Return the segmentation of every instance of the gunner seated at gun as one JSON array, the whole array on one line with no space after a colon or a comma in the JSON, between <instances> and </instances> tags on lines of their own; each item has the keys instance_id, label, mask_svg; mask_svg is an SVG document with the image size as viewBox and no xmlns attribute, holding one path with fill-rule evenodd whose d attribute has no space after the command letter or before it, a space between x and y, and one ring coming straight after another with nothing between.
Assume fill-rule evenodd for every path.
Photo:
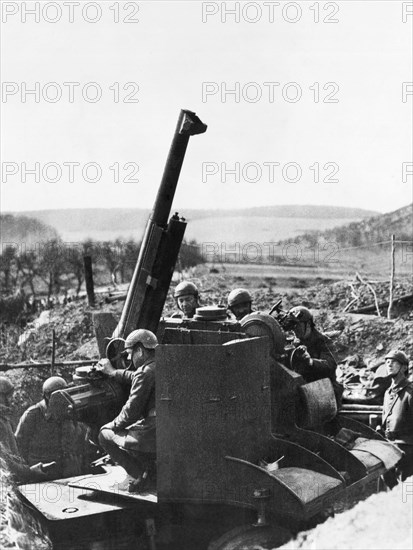
<instances>
[{"instance_id":1,"label":"gunner seated at gun","mask_svg":"<svg viewBox=\"0 0 413 550\"><path fill-rule=\"evenodd\" d=\"M246 289L240 288L236 288L231 291L228 296L227 301L227 308L234 316L237 321L239 321L244 317L249 314L253 312L252 307L252 298L250 293Z\"/></svg>"},{"instance_id":2,"label":"gunner seated at gun","mask_svg":"<svg viewBox=\"0 0 413 550\"><path fill-rule=\"evenodd\" d=\"M315 326L313 315L306 307L300 306L295 306L288 313L289 318L294 319L292 330L301 343L294 351L294 366L298 373L301 374L306 382L313 382L325 378L329 378L332 383L338 404L340 404L342 393L342 387L336 380L336 373L337 363L332 350L333 346L331 340L325 335L320 332Z\"/></svg>"},{"instance_id":3,"label":"gunner seated at gun","mask_svg":"<svg viewBox=\"0 0 413 550\"><path fill-rule=\"evenodd\" d=\"M15 389L11 381L4 376L0 376L0 465L2 470L9 471L12 475L15 481L22 483L30 483L45 480L47 468L55 464L47 464L37 463L29 466L20 455L15 436L13 432L11 419L12 413L12 400Z\"/></svg>"},{"instance_id":4,"label":"gunner seated at gun","mask_svg":"<svg viewBox=\"0 0 413 550\"><path fill-rule=\"evenodd\" d=\"M43 399L26 410L20 419L15 435L18 447L21 455L30 467L39 463L54 463L54 467L47 472L47 479L57 479L79 475L86 472L93 454L93 450L88 440L88 430L86 425L69 418L65 420L54 418L49 406L51 395L56 391L65 389L67 385L66 381L60 376L52 376L45 381L42 388Z\"/></svg>"},{"instance_id":5,"label":"gunner seated at gun","mask_svg":"<svg viewBox=\"0 0 413 550\"><path fill-rule=\"evenodd\" d=\"M109 377L130 388L129 398L118 415L115 419L102 427L99 434L99 444L111 457L116 462L124 468L131 478L129 485L129 492L135 492L149 489L156 481L156 424L155 401L155 347L159 344L156 337L150 330L141 329L132 331L125 341L125 348L132 370L117 370L113 367L108 359L103 359L98 363L98 368Z\"/></svg>"},{"instance_id":6,"label":"gunner seated at gun","mask_svg":"<svg viewBox=\"0 0 413 550\"><path fill-rule=\"evenodd\" d=\"M175 318L179 317L182 318L193 318L199 305L199 293L198 289L195 284L189 281L183 281L176 286L174 293L174 298L176 302L177 306L180 311L173 314L172 317Z\"/></svg>"}]
</instances>

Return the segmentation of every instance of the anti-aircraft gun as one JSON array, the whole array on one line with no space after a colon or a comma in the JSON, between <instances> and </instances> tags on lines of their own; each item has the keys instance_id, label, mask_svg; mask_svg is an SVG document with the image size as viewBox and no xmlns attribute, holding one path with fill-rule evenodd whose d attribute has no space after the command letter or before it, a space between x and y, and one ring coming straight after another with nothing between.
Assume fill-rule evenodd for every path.
<instances>
[{"instance_id":1,"label":"anti-aircraft gun","mask_svg":"<svg viewBox=\"0 0 413 550\"><path fill-rule=\"evenodd\" d=\"M108 357L118 368L125 368L123 353L124 340L134 329L145 328L156 333L186 228L187 222L176 213L168 220L190 136L206 132L207 127L192 111L181 110L154 205L146 226L139 254L119 322L111 313L94 313L93 320L100 357ZM126 397L119 385L106 379L93 367L79 367L74 378L77 386L55 394L50 405L56 416L62 416L68 408L79 419L93 426L95 432L106 422L114 418L122 406Z\"/></svg>"},{"instance_id":2,"label":"anti-aircraft gun","mask_svg":"<svg viewBox=\"0 0 413 550\"><path fill-rule=\"evenodd\" d=\"M107 353L113 363L122 368L122 348L120 339L136 328L148 328L159 333L160 344L156 349L157 488L154 493L136 494L123 491L119 482L119 467L105 466L102 473L47 483L47 495L59 493L60 499L42 498L43 484L21 486L20 490L27 501L38 509L58 548L88 548L99 541L104 548L197 549L224 550L251 547L274 548L333 508L337 501L348 498L380 478L400 458L396 448L368 427L339 417L330 380L305 384L301 376L281 363L278 356L284 352L285 334L280 324L268 314L252 313L239 323L228 320L221 308L200 308L193 320L166 319L158 326L184 229L184 222L175 216L166 224L189 136L205 131L206 127L192 112L183 111L180 116L155 207L147 227L141 251L120 322L108 316L95 319L100 355ZM56 414L64 414L69 406L86 421L95 402L93 421L98 424L106 420L102 410L114 415L124 398L107 380L91 380L91 372L78 371L78 381L87 383L52 394ZM328 430L332 421L344 429L342 440L335 439Z\"/></svg>"}]
</instances>

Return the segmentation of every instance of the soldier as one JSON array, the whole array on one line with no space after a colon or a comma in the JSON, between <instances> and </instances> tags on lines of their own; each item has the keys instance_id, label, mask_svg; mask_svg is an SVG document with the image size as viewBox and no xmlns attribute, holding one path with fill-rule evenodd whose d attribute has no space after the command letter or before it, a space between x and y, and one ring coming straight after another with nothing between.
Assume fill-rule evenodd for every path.
<instances>
[{"instance_id":1,"label":"soldier","mask_svg":"<svg viewBox=\"0 0 413 550\"><path fill-rule=\"evenodd\" d=\"M195 315L196 309L199 305L199 293L196 285L191 282L187 281L183 281L179 283L175 289L174 296L177 306L181 313L175 313L172 317L178 317L191 318Z\"/></svg>"},{"instance_id":2,"label":"soldier","mask_svg":"<svg viewBox=\"0 0 413 550\"><path fill-rule=\"evenodd\" d=\"M227 303L227 308L230 310L237 320L241 320L241 319L252 312L252 298L250 294L246 289L240 288L236 288L231 291L228 296Z\"/></svg>"},{"instance_id":3,"label":"soldier","mask_svg":"<svg viewBox=\"0 0 413 550\"><path fill-rule=\"evenodd\" d=\"M28 482L38 480L45 479L45 474L43 470L43 464L37 463L29 467L20 456L15 436L14 435L10 418L11 412L10 407L11 401L14 391L14 385L5 377L0 377L0 443L1 457L5 462L9 470L15 477L18 482Z\"/></svg>"},{"instance_id":4,"label":"soldier","mask_svg":"<svg viewBox=\"0 0 413 550\"><path fill-rule=\"evenodd\" d=\"M149 330L139 329L131 332L125 341L125 349L131 362L130 370L117 370L113 367L108 359L101 360L99 365L102 372L122 384L130 387L129 397L118 416L111 422L102 427L99 436L99 443L117 463L123 466L132 479L129 484L129 492L135 492L147 489L150 483L155 481L156 475L155 461L156 457L156 424L155 401L155 348L158 343L156 336Z\"/></svg>"},{"instance_id":5,"label":"soldier","mask_svg":"<svg viewBox=\"0 0 413 550\"><path fill-rule=\"evenodd\" d=\"M24 412L19 422L16 432L16 439L20 453L30 466L39 462L56 462L56 468L49 473L49 479L79 475L87 469L90 452L89 444L86 437L87 429L85 425L71 420L57 420L52 417L48 408L50 397L53 392L67 387L66 381L58 376L52 376L45 381L42 389L43 397L41 401L30 407Z\"/></svg>"},{"instance_id":6,"label":"soldier","mask_svg":"<svg viewBox=\"0 0 413 550\"><path fill-rule=\"evenodd\" d=\"M392 350L385 356L387 372L391 378L391 386L386 391L384 396L382 422L382 430L384 431L385 437L394 443L404 452L404 456L400 461L397 467L397 472L401 477L401 481L403 481L413 474L413 383L408 381L407 376L409 361L405 353L399 350Z\"/></svg>"},{"instance_id":7,"label":"soldier","mask_svg":"<svg viewBox=\"0 0 413 550\"><path fill-rule=\"evenodd\" d=\"M314 381L324 378L329 378L335 385L336 381L336 370L337 364L332 349L332 344L329 338L316 329L313 317L311 313L306 307L300 306L295 306L289 312L289 316L295 319L295 323L292 329L301 344L294 350L294 357L296 364L296 369L304 378L308 382Z\"/></svg>"}]
</instances>

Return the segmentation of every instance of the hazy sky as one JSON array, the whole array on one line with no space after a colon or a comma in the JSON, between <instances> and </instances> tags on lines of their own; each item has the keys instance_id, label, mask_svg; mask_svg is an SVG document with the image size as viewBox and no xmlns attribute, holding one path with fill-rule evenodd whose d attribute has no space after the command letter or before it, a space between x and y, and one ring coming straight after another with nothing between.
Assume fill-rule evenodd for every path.
<instances>
[{"instance_id":1,"label":"hazy sky","mask_svg":"<svg viewBox=\"0 0 413 550\"><path fill-rule=\"evenodd\" d=\"M2 160L1 211L91 207L152 207L180 108L193 109L208 126L207 134L191 137L175 200L176 208L225 208L283 204L318 204L352 206L387 212L412 202L412 2L387 1L293 2L114 2L78 2L2 2Z\"/></svg>"}]
</instances>

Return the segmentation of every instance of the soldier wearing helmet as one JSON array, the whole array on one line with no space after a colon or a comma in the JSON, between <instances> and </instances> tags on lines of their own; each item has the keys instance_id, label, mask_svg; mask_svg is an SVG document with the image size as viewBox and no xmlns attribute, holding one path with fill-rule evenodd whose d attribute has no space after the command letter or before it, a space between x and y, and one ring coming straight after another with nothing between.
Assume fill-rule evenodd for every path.
<instances>
[{"instance_id":1,"label":"soldier wearing helmet","mask_svg":"<svg viewBox=\"0 0 413 550\"><path fill-rule=\"evenodd\" d=\"M62 390L67 387L66 381L61 376L51 376L43 383L42 390L43 399L30 407L23 413L16 430L16 438L20 454L30 466L39 462L46 463L56 462L55 467L48 472L48 479L80 475L87 470L92 451L87 436L87 427L83 424L69 419L65 420L53 418L49 410L50 397L55 391Z\"/></svg>"},{"instance_id":2,"label":"soldier wearing helmet","mask_svg":"<svg viewBox=\"0 0 413 550\"><path fill-rule=\"evenodd\" d=\"M5 462L9 470L15 477L18 482L28 482L42 479L46 479L43 470L43 464L39 463L35 464L30 468L20 456L10 417L11 417L11 408L10 410L11 401L14 391L14 386L6 377L0 376L0 456Z\"/></svg>"},{"instance_id":3,"label":"soldier wearing helmet","mask_svg":"<svg viewBox=\"0 0 413 550\"><path fill-rule=\"evenodd\" d=\"M10 407L11 401L14 391L14 387L8 378L2 376L0 379L0 440L3 445L16 455L18 455L17 448L10 420Z\"/></svg>"},{"instance_id":4,"label":"soldier wearing helmet","mask_svg":"<svg viewBox=\"0 0 413 550\"><path fill-rule=\"evenodd\" d=\"M391 378L391 385L385 392L383 404L382 427L385 437L395 443L405 454L397 466L397 472L403 481L413 474L413 383L408 380L407 375L409 360L407 356L403 351L397 350L392 350L385 356L387 373Z\"/></svg>"},{"instance_id":5,"label":"soldier wearing helmet","mask_svg":"<svg viewBox=\"0 0 413 550\"><path fill-rule=\"evenodd\" d=\"M240 320L244 317L252 312L252 298L248 290L241 288L236 288L231 291L228 296L227 301L227 308L230 310L237 320Z\"/></svg>"},{"instance_id":6,"label":"soldier wearing helmet","mask_svg":"<svg viewBox=\"0 0 413 550\"><path fill-rule=\"evenodd\" d=\"M155 349L158 344L157 338L150 330L140 329L131 332L125 341L125 348L130 365L127 370L116 370L107 358L99 361L99 369L109 377L130 388L129 398L118 415L113 421L103 426L99 434L99 443L117 463L124 467L130 477L129 490L133 492L147 489L150 482L154 483L156 476L155 462L156 442L155 383Z\"/></svg>"},{"instance_id":7,"label":"soldier wearing helmet","mask_svg":"<svg viewBox=\"0 0 413 550\"><path fill-rule=\"evenodd\" d=\"M292 329L300 343L293 353L293 368L302 375L306 382L312 382L324 378L328 378L332 381L337 400L340 401L342 392L342 387L336 381L336 370L337 364L334 356L332 343L330 339L315 328L313 316L309 309L303 306L296 306L291 309L288 314L289 318L294 321Z\"/></svg>"},{"instance_id":8,"label":"soldier wearing helmet","mask_svg":"<svg viewBox=\"0 0 413 550\"><path fill-rule=\"evenodd\" d=\"M191 318L195 315L196 309L199 305L199 293L196 285L189 281L183 281L177 285L174 292L174 298L180 313L175 313L172 317L180 317Z\"/></svg>"}]
</instances>

